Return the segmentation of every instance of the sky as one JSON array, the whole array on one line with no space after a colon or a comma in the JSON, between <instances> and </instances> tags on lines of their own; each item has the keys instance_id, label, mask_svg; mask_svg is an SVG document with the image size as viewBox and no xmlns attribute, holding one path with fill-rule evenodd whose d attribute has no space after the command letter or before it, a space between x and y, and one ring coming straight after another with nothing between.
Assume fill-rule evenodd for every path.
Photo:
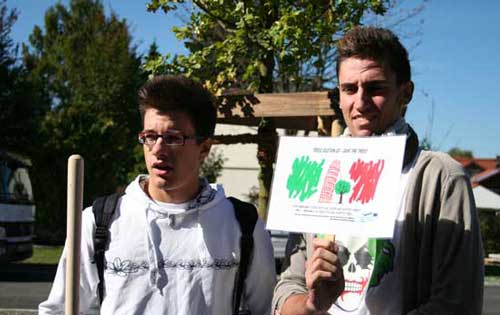
<instances>
[{"instance_id":1,"label":"sky","mask_svg":"<svg viewBox=\"0 0 500 315\"><path fill-rule=\"evenodd\" d=\"M415 91L406 116L407 121L412 125L421 139L428 136L435 150L446 151L454 147L472 151L476 158L494 158L500 154L500 64L498 60L500 21L497 15L500 10L500 1L492 0L430 0L425 2L425 9L417 16L394 29L408 49L412 66L412 78L415 84ZM183 44L177 40L171 30L172 26L181 24L178 16L147 12L145 8L146 1L101 0L108 12L113 11L120 17L127 20L138 52L145 53L152 42L156 41L162 54L168 53L176 54L185 52ZM39 25L43 28L43 19L45 11L57 2L56 0L7 0L7 7L19 9L19 17L11 32L12 39L19 43L27 43L34 26ZM412 8L422 2L414 0L405 0L399 9ZM62 4L67 4L69 0L62 0Z\"/></svg>"}]
</instances>

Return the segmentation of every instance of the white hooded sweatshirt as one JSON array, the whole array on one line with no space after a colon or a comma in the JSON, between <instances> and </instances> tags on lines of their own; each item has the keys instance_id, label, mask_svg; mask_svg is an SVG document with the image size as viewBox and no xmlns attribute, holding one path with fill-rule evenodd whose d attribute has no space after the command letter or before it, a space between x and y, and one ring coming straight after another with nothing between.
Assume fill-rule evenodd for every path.
<instances>
[{"instance_id":1,"label":"white hooded sweatshirt","mask_svg":"<svg viewBox=\"0 0 500 315\"><path fill-rule=\"evenodd\" d=\"M241 232L230 201L226 199L222 185L210 186L204 181L199 195L192 201L181 204L159 204L149 198L141 188L141 182L147 178L139 175L127 188L115 211L110 228L109 247L105 254L105 296L100 310L100 314L169 314L173 315L190 314L231 314L231 308L235 277L240 258L239 240ZM254 248L245 286L244 298L253 315L270 314L271 298L276 279L272 247L269 235L264 229L262 221L258 220L254 230ZM90 207L84 210L82 220L82 232L80 290L80 313L85 314L99 314L99 302L97 290L98 280L97 268L93 260L93 235L95 228L94 216ZM39 314L64 314L65 250L58 265L57 273L48 299L39 305Z\"/></svg>"}]
</instances>

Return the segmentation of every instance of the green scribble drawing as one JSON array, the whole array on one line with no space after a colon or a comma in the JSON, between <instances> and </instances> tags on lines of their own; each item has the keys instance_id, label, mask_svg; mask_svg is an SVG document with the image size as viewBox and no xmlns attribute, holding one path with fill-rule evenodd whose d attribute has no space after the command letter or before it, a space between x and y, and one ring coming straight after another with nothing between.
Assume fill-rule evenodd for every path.
<instances>
[{"instance_id":1,"label":"green scribble drawing","mask_svg":"<svg viewBox=\"0 0 500 315\"><path fill-rule=\"evenodd\" d=\"M342 204L342 200L343 194L347 193L350 191L351 187L350 183L348 181L344 180L338 180L335 186L335 193L340 195L339 203Z\"/></svg>"},{"instance_id":2,"label":"green scribble drawing","mask_svg":"<svg viewBox=\"0 0 500 315\"><path fill-rule=\"evenodd\" d=\"M325 161L324 158L320 163L310 160L308 156L302 156L299 160L298 156L294 161L292 167L292 172L289 176L287 182L287 188L289 192L288 198L291 199L298 197L301 202L309 198L316 192L320 177L323 169L322 168Z\"/></svg>"}]
</instances>

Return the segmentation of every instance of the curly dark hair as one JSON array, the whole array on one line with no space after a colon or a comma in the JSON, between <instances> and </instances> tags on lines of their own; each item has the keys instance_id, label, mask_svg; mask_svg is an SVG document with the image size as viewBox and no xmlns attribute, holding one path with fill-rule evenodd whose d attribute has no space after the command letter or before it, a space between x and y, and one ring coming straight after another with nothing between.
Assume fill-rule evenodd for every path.
<instances>
[{"instance_id":1,"label":"curly dark hair","mask_svg":"<svg viewBox=\"0 0 500 315\"><path fill-rule=\"evenodd\" d=\"M142 122L144 122L144 115L146 110L152 108L156 109L161 112L176 111L186 113L193 125L197 136L206 137L211 137L214 133L216 121L216 111L213 95L199 83L182 75L160 75L154 77L143 85L138 92L139 104L139 108Z\"/></svg>"}]
</instances>

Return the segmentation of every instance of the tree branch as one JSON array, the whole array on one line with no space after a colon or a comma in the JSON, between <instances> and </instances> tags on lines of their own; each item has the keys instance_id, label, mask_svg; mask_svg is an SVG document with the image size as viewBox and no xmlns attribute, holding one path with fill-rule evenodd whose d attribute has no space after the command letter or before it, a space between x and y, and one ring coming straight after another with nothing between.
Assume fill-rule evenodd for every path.
<instances>
[{"instance_id":1,"label":"tree branch","mask_svg":"<svg viewBox=\"0 0 500 315\"><path fill-rule=\"evenodd\" d=\"M223 29L227 31L227 27L231 28L229 29L231 30L235 30L237 26L233 23L221 17L214 14L205 6L199 1L193 0L193 2L196 6L210 17L216 21Z\"/></svg>"}]
</instances>

